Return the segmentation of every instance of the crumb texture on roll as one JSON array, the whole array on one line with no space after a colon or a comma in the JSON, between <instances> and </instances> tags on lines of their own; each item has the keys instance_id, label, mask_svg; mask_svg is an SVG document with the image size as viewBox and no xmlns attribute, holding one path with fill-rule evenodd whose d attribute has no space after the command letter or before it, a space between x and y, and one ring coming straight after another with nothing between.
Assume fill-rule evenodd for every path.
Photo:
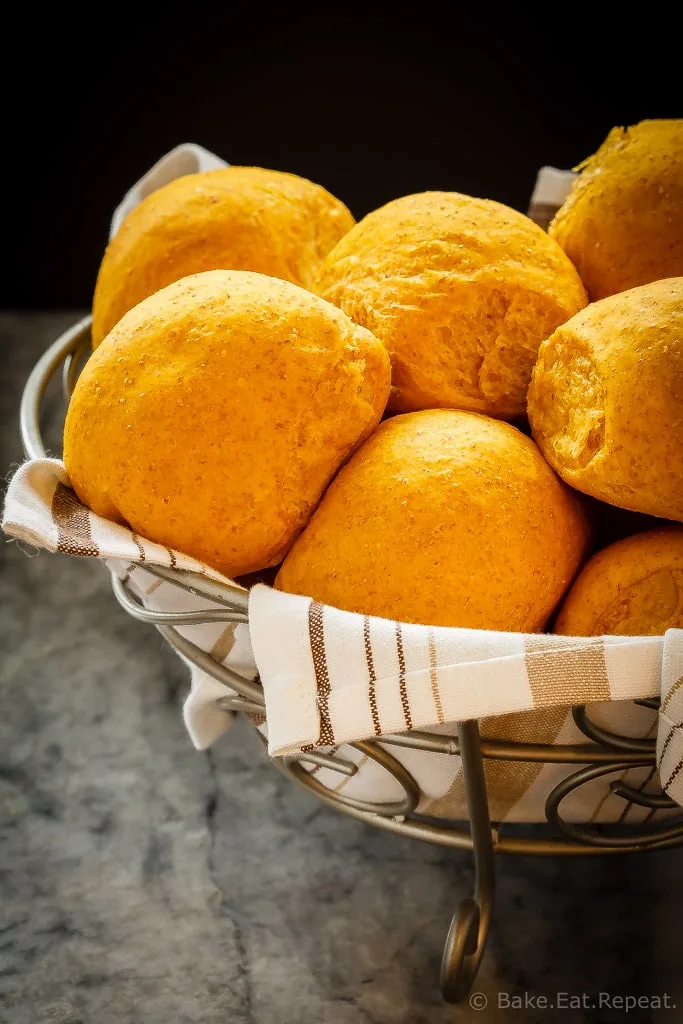
<instances>
[{"instance_id":1,"label":"crumb texture on roll","mask_svg":"<svg viewBox=\"0 0 683 1024\"><path fill-rule=\"evenodd\" d=\"M668 628L683 628L683 527L672 526L644 532L622 540L602 550L589 561L578 576L563 604L556 623L555 632L566 635L662 635Z\"/></svg>"},{"instance_id":2,"label":"crumb texture on roll","mask_svg":"<svg viewBox=\"0 0 683 1024\"><path fill-rule=\"evenodd\" d=\"M144 537L180 550L233 577L278 563L306 522L339 465L376 426L386 405L390 381L389 358L380 342L335 307L296 285L255 273L214 271L186 278L153 295L128 312L86 363L71 400L65 425L64 458L69 477L79 498L101 516L128 524Z\"/></svg>"},{"instance_id":3,"label":"crumb texture on roll","mask_svg":"<svg viewBox=\"0 0 683 1024\"><path fill-rule=\"evenodd\" d=\"M391 409L404 412L430 408L460 408L502 418L512 418L524 414L526 391L540 341L587 303L585 292L575 268L557 244L529 218L501 204L456 193L428 192L398 199L368 215L341 239L325 259L315 290L372 331L387 345L392 361Z\"/></svg>"},{"instance_id":4,"label":"crumb texture on roll","mask_svg":"<svg viewBox=\"0 0 683 1024\"><path fill-rule=\"evenodd\" d=\"M385 421L340 471L281 567L276 584L281 590L304 595L349 611L417 623L519 631L540 631L579 569L587 551L590 533L580 499L555 476L532 441L509 424L464 411L436 410L400 415Z\"/></svg>"},{"instance_id":5,"label":"crumb texture on roll","mask_svg":"<svg viewBox=\"0 0 683 1024\"><path fill-rule=\"evenodd\" d=\"M614 127L598 151L585 161L569 196L549 226L549 234L559 243L578 269L590 297L594 300L663 278L683 276L683 120L647 120L627 129Z\"/></svg>"},{"instance_id":6,"label":"crumb texture on roll","mask_svg":"<svg viewBox=\"0 0 683 1024\"><path fill-rule=\"evenodd\" d=\"M296 175L254 167L232 167L184 176L153 192L129 213L105 253L98 276L93 303L93 346L97 346L124 314L149 295L185 276L214 269L245 270L262 273L310 287L326 254L355 222L348 209L325 189Z\"/></svg>"},{"instance_id":7,"label":"crumb texture on roll","mask_svg":"<svg viewBox=\"0 0 683 1024\"><path fill-rule=\"evenodd\" d=\"M671 520L683 520L683 277L656 282L593 303L558 329L541 345L528 394L528 409L533 435L551 466L572 486L601 500L635 511Z\"/></svg>"}]
</instances>

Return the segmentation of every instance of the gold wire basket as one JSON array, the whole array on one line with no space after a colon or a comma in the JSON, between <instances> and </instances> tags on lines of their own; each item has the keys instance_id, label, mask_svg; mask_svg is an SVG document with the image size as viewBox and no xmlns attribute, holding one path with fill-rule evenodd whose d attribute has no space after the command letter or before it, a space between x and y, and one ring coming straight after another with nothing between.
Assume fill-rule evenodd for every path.
<instances>
[{"instance_id":1,"label":"gold wire basket","mask_svg":"<svg viewBox=\"0 0 683 1024\"><path fill-rule=\"evenodd\" d=\"M447 847L473 851L475 872L474 895L463 900L452 918L442 958L441 987L445 1000L456 1003L467 996L477 973L485 947L495 892L494 854L603 855L661 849L683 844L683 814L661 821L615 826L576 824L563 819L562 803L569 794L592 781L639 767L656 771L655 740L621 736L592 722L584 705L573 708L573 720L587 741L576 744L518 743L480 738L477 721L459 723L456 737L417 731L348 743L388 772L404 791L402 799L381 803L367 802L327 788L305 766L318 765L352 777L358 766L338 754L314 751L272 760L277 768L326 804L364 823L404 836ZM248 623L246 592L185 571L145 565L146 571L221 606L210 610L183 613L153 611L145 608L124 582L114 578L113 589L118 601L131 616L155 626L174 649L226 687L226 696L218 699L219 707L227 712L242 712L252 720L264 718L265 704L259 681L250 682L217 661L178 632L178 626L220 622ZM545 798L546 829L509 832L491 822L483 759L551 764L577 765L577 769L552 787ZM65 398L69 398L90 347L90 317L65 332L41 357L27 381L21 404L21 433L27 458L46 457L40 427L41 407L47 386L61 369ZM468 817L466 822L423 816L416 811L421 797L420 788L406 767L386 749L386 744L461 758ZM678 806L661 791L639 789L618 778L609 785L612 793L624 801L624 806L637 805L652 811L674 811ZM635 702L654 711L659 707L657 699Z\"/></svg>"}]
</instances>

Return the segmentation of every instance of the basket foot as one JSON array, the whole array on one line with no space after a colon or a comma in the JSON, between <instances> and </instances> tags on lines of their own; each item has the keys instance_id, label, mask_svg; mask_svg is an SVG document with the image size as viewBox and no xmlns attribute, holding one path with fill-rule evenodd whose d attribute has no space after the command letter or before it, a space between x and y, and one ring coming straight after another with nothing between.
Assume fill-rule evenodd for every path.
<instances>
[{"instance_id":1,"label":"basket foot","mask_svg":"<svg viewBox=\"0 0 683 1024\"><path fill-rule=\"evenodd\" d=\"M485 948L495 890L494 847L488 808L485 780L477 722L471 721L460 724L458 728L468 811L470 820L475 866L475 897L463 900L451 923L445 945L441 967L441 989L443 997L448 1003L457 1003L466 998L475 980Z\"/></svg>"},{"instance_id":2,"label":"basket foot","mask_svg":"<svg viewBox=\"0 0 683 1024\"><path fill-rule=\"evenodd\" d=\"M473 898L464 899L452 920L447 937L442 959L440 984L443 998L450 1003L458 1003L467 997L475 980L483 953L486 935L480 937L481 915L479 906Z\"/></svg>"}]
</instances>

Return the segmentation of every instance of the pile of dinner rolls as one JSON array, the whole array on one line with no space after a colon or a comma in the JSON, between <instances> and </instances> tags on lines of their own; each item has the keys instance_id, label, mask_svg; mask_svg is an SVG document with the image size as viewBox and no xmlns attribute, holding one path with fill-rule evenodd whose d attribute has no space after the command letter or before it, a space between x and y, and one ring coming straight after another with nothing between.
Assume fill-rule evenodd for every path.
<instances>
[{"instance_id":1,"label":"pile of dinner rolls","mask_svg":"<svg viewBox=\"0 0 683 1024\"><path fill-rule=\"evenodd\" d=\"M277 566L276 587L349 610L419 623L529 632L656 634L683 623L683 515L683 120L658 120L611 131L601 149L582 164L571 193L546 232L527 217L499 203L452 192L428 192L396 199L356 223L345 205L319 186L292 174L237 166L183 177L149 195L126 219L103 257L93 303L93 351L74 389L65 426L64 459L72 487L95 512L163 545L183 551L233 579ZM618 509L631 511L634 533L624 537Z\"/></svg>"}]
</instances>

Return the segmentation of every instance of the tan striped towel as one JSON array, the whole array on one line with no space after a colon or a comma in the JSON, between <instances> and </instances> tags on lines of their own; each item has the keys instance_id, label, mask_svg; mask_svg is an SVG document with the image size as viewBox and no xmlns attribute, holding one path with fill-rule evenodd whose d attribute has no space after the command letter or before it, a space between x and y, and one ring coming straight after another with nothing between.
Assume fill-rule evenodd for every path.
<instances>
[{"instance_id":1,"label":"tan striped towel","mask_svg":"<svg viewBox=\"0 0 683 1024\"><path fill-rule=\"evenodd\" d=\"M258 584L250 593L249 610L251 641L266 696L270 754L277 756L362 738L461 721L576 704L659 696L661 687L663 650L676 669L683 673L683 630L669 630L665 637L602 637L580 638L413 625L349 613Z\"/></svg>"},{"instance_id":2,"label":"tan striped towel","mask_svg":"<svg viewBox=\"0 0 683 1024\"><path fill-rule=\"evenodd\" d=\"M249 679L259 673L264 690L269 751L273 756L341 746L354 740L413 729L431 729L452 734L459 719L481 718L484 735L525 741L569 743L583 740L567 711L572 704L592 703L597 723L629 735L652 735L658 719L652 712L629 703L636 698L662 696L663 704L657 732L662 781L674 799L683 800L683 630L671 630L663 637L574 638L410 625L345 612L259 585L250 591L249 626L217 624L181 627L182 634ZM95 515L77 500L59 460L47 459L26 463L16 472L7 492L3 528L12 537L47 550L103 559L112 571L127 579L145 605L156 610L191 610L214 605L144 571L147 564L183 568L229 583L220 575L179 552L157 545ZM543 817L542 800L551 785L569 771L565 766L501 765L487 765L495 816L500 820L536 820ZM422 786L424 811L454 815L464 806L459 758L393 748ZM231 718L216 705L225 687L192 666L192 688L183 710L188 731L198 749L211 745L227 728ZM330 769L318 769L320 782L362 799L394 799L396 782L367 759L354 777L341 779ZM565 814L578 820L618 817L625 806L601 783L572 797ZM627 780L649 786L653 773L632 768ZM345 756L363 761L357 751L349 749ZM630 808L630 820L636 820L640 809Z\"/></svg>"}]
</instances>

